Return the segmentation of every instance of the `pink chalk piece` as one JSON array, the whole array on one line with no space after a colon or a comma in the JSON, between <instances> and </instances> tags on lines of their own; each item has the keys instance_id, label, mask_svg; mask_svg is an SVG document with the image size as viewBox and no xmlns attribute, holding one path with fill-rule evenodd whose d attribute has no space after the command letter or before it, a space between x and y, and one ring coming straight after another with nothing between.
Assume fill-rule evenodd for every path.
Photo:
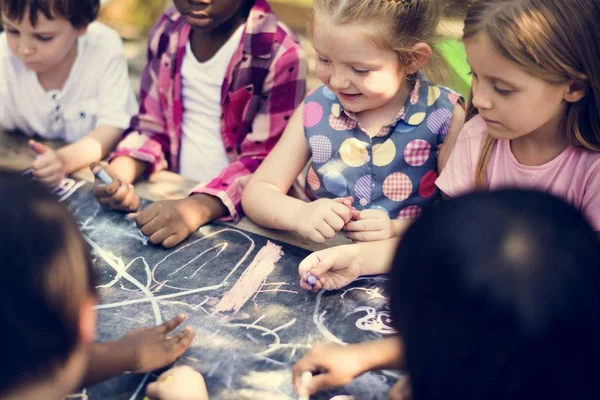
<instances>
[{"instance_id":1,"label":"pink chalk piece","mask_svg":"<svg viewBox=\"0 0 600 400\"><path fill-rule=\"evenodd\" d=\"M314 286L316 284L317 280L317 279L314 275L310 274L308 274L307 281L311 286Z\"/></svg>"},{"instance_id":2,"label":"pink chalk piece","mask_svg":"<svg viewBox=\"0 0 600 400\"><path fill-rule=\"evenodd\" d=\"M275 267L275 263L279 261L283 254L280 246L268 241L266 245L257 254L252 262L246 269L242 275L232 288L224 295L214 309L214 313L227 312L231 311L236 312L259 290L264 281L273 271Z\"/></svg>"}]
</instances>

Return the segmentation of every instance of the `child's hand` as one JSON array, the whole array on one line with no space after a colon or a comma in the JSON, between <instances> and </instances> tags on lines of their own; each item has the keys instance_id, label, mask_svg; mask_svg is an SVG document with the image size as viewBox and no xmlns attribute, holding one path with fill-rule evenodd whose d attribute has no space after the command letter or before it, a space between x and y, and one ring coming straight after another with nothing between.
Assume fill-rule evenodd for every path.
<instances>
[{"instance_id":1,"label":"child's hand","mask_svg":"<svg viewBox=\"0 0 600 400\"><path fill-rule=\"evenodd\" d=\"M180 314L156 327L136 329L127 333L118 341L121 345L124 352L132 352L133 372L139 373L153 371L171 364L185 352L191 344L195 336L195 332L192 327L187 326L181 331L171 336L167 335L183 322L186 318L185 314Z\"/></svg>"},{"instance_id":2,"label":"child's hand","mask_svg":"<svg viewBox=\"0 0 600 400\"><path fill-rule=\"evenodd\" d=\"M342 230L345 224L350 221L352 208L343 202L352 201L347 199L327 199L323 198L307 203L305 203L296 219L295 231L303 237L318 243L322 243L327 239L334 237L336 233Z\"/></svg>"},{"instance_id":3,"label":"child's hand","mask_svg":"<svg viewBox=\"0 0 600 400\"><path fill-rule=\"evenodd\" d=\"M198 212L197 208L197 203L189 197L184 199L159 201L149 205L136 213L127 215L127 218L134 220L145 236L149 237L149 241L154 244L162 244L165 248L170 248L175 246L184 240L206 222Z\"/></svg>"},{"instance_id":4,"label":"child's hand","mask_svg":"<svg viewBox=\"0 0 600 400\"><path fill-rule=\"evenodd\" d=\"M66 176L65 166L63 161L55 151L49 147L31 139L28 143L30 148L37 154L36 160L32 163L32 167L34 178L44 185L53 188L59 185Z\"/></svg>"},{"instance_id":5,"label":"child's hand","mask_svg":"<svg viewBox=\"0 0 600 400\"><path fill-rule=\"evenodd\" d=\"M166 371L159 377L157 381L149 384L146 389L146 394L153 399L158 400L208 400L208 395L204 379L200 373L187 366L179 366Z\"/></svg>"},{"instance_id":6,"label":"child's hand","mask_svg":"<svg viewBox=\"0 0 600 400\"><path fill-rule=\"evenodd\" d=\"M293 370L293 375L294 385L299 396L306 395L311 395L317 392L328 388L344 386L349 383L357 376L361 374L365 371L360 362L360 348L353 346L344 346L336 344L325 344L321 343L315 345L303 358L294 365ZM321 373L313 376L312 380L308 387L300 387L300 377L304 371L316 372L320 370Z\"/></svg>"},{"instance_id":7,"label":"child's hand","mask_svg":"<svg viewBox=\"0 0 600 400\"><path fill-rule=\"evenodd\" d=\"M393 237L395 233L393 221L389 217L387 213L381 210L370 209L366 210L363 210L353 216L354 220L351 221L344 226L344 230L346 231L346 237L356 242L374 241L383 240Z\"/></svg>"},{"instance_id":8,"label":"child's hand","mask_svg":"<svg viewBox=\"0 0 600 400\"><path fill-rule=\"evenodd\" d=\"M361 274L361 269L356 257L357 245L342 245L314 252L304 259L299 265L300 286L304 289L311 290L315 293L322 289L331 290L340 289L358 278ZM307 282L309 273L318 279L313 287Z\"/></svg>"},{"instance_id":9,"label":"child's hand","mask_svg":"<svg viewBox=\"0 0 600 400\"><path fill-rule=\"evenodd\" d=\"M409 377L405 376L398 380L394 386L392 387L388 393L388 400L410 400L412 397Z\"/></svg>"},{"instance_id":10,"label":"child's hand","mask_svg":"<svg viewBox=\"0 0 600 400\"><path fill-rule=\"evenodd\" d=\"M100 204L112 210L125 211L129 212L136 211L140 205L140 198L135 192L133 185L121 181L110 169L110 167L104 167L98 163L93 163L89 166L94 174L103 168L106 172L113 180L113 182L109 184L105 184L96 178L92 192Z\"/></svg>"}]
</instances>

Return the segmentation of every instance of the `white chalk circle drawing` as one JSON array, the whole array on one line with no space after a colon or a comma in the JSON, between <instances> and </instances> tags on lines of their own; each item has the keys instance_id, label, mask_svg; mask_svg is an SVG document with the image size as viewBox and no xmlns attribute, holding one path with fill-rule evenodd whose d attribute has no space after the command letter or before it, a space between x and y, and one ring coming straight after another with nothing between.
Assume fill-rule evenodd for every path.
<instances>
[{"instance_id":1,"label":"white chalk circle drawing","mask_svg":"<svg viewBox=\"0 0 600 400\"><path fill-rule=\"evenodd\" d=\"M317 295L313 316L313 320L320 333L327 339L335 343L341 344L358 343L363 341L380 339L386 335L392 335L396 333L392 323L388 300L380 287L389 279L382 277L364 277L356 280L346 288L334 292L320 291Z\"/></svg>"}]
</instances>

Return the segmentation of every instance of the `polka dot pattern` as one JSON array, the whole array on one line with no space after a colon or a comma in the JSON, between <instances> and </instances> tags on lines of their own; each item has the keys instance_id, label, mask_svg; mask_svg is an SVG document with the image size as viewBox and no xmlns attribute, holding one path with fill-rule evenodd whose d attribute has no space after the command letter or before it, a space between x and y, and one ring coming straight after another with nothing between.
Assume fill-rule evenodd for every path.
<instances>
[{"instance_id":1,"label":"polka dot pattern","mask_svg":"<svg viewBox=\"0 0 600 400\"><path fill-rule=\"evenodd\" d=\"M451 104L456 105L458 102L461 96L455 93L450 92L448 96L449 100L450 100Z\"/></svg>"},{"instance_id":2,"label":"polka dot pattern","mask_svg":"<svg viewBox=\"0 0 600 400\"><path fill-rule=\"evenodd\" d=\"M387 139L384 143L377 145L373 145L373 164L378 167L388 166L396 157L396 147L391 139Z\"/></svg>"},{"instance_id":3,"label":"polka dot pattern","mask_svg":"<svg viewBox=\"0 0 600 400\"><path fill-rule=\"evenodd\" d=\"M316 173L312 167L311 165L308 170L306 179L308 184L312 190L318 190L321 186L320 180L319 179Z\"/></svg>"},{"instance_id":4,"label":"polka dot pattern","mask_svg":"<svg viewBox=\"0 0 600 400\"><path fill-rule=\"evenodd\" d=\"M315 102L309 102L304 105L303 114L303 124L305 128L309 128L313 127L318 124L321 120L323 116L323 108L319 103Z\"/></svg>"},{"instance_id":5,"label":"polka dot pattern","mask_svg":"<svg viewBox=\"0 0 600 400\"><path fill-rule=\"evenodd\" d=\"M412 191L412 183L409 177L403 173L399 172L390 174L384 181L383 186L383 192L386 197L391 200L397 202L406 200L410 195Z\"/></svg>"},{"instance_id":6,"label":"polka dot pattern","mask_svg":"<svg viewBox=\"0 0 600 400\"><path fill-rule=\"evenodd\" d=\"M409 124L414 125L418 125L422 123L425 119L426 117L426 113L424 112L418 112L409 117L408 122Z\"/></svg>"},{"instance_id":7,"label":"polka dot pattern","mask_svg":"<svg viewBox=\"0 0 600 400\"><path fill-rule=\"evenodd\" d=\"M435 134L439 134L444 135L447 133L450 122L452 116L452 112L447 109L438 109L430 114L427 120L427 125L430 131Z\"/></svg>"},{"instance_id":8,"label":"polka dot pattern","mask_svg":"<svg viewBox=\"0 0 600 400\"><path fill-rule=\"evenodd\" d=\"M429 159L431 152L431 145L427 141L420 139L415 139L409 143L406 147L404 151L404 157L407 164L414 167L422 166Z\"/></svg>"},{"instance_id":9,"label":"polka dot pattern","mask_svg":"<svg viewBox=\"0 0 600 400\"><path fill-rule=\"evenodd\" d=\"M431 170L426 173L421 180L419 186L419 195L424 198L429 198L434 195L436 191L436 187L435 183L438 176L437 171Z\"/></svg>"},{"instance_id":10,"label":"polka dot pattern","mask_svg":"<svg viewBox=\"0 0 600 400\"><path fill-rule=\"evenodd\" d=\"M430 86L429 88L428 95L427 104L429 107L431 106L437 101L441 94L441 91L439 87L435 86Z\"/></svg>"},{"instance_id":11,"label":"polka dot pattern","mask_svg":"<svg viewBox=\"0 0 600 400\"><path fill-rule=\"evenodd\" d=\"M359 167L363 165L368 162L370 158L367 149L366 150L367 143L361 141L355 138L350 138L343 142L340 148L340 155L345 164L351 167Z\"/></svg>"},{"instance_id":12,"label":"polka dot pattern","mask_svg":"<svg viewBox=\"0 0 600 400\"><path fill-rule=\"evenodd\" d=\"M345 115L341 115L337 117L330 113L329 119L329 123L332 128L337 131L341 131L350 130L356 128L358 122Z\"/></svg>"},{"instance_id":13,"label":"polka dot pattern","mask_svg":"<svg viewBox=\"0 0 600 400\"><path fill-rule=\"evenodd\" d=\"M347 186L347 182L344 176L338 171L329 171L324 175L323 180L323 184L327 191L339 197L346 196L348 192Z\"/></svg>"},{"instance_id":14,"label":"polka dot pattern","mask_svg":"<svg viewBox=\"0 0 600 400\"><path fill-rule=\"evenodd\" d=\"M403 208L398 215L397 219L410 219L415 218L420 216L422 211L421 207L417 206L410 206Z\"/></svg>"},{"instance_id":15,"label":"polka dot pattern","mask_svg":"<svg viewBox=\"0 0 600 400\"><path fill-rule=\"evenodd\" d=\"M332 152L332 144L330 140L326 136L322 135L314 135L309 140L309 144L311 148L313 161L315 163L321 164L327 162L331 158Z\"/></svg>"},{"instance_id":16,"label":"polka dot pattern","mask_svg":"<svg viewBox=\"0 0 600 400\"><path fill-rule=\"evenodd\" d=\"M364 206L368 205L371 201L373 186L373 179L372 175L364 175L357 179L355 184L354 189L356 195L359 199L359 204L364 207Z\"/></svg>"},{"instance_id":17,"label":"polka dot pattern","mask_svg":"<svg viewBox=\"0 0 600 400\"><path fill-rule=\"evenodd\" d=\"M405 122L402 120L400 120L396 126L395 129L395 131L402 133L407 133L412 131L417 128L415 127L417 126L410 125Z\"/></svg>"}]
</instances>

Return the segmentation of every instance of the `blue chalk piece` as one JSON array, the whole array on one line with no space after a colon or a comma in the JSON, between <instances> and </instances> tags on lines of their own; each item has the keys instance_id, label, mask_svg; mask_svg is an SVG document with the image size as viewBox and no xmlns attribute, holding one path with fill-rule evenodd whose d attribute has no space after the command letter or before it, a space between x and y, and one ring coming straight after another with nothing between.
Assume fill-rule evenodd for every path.
<instances>
[{"instance_id":1,"label":"blue chalk piece","mask_svg":"<svg viewBox=\"0 0 600 400\"><path fill-rule=\"evenodd\" d=\"M111 184L113 181L112 177L104 170L102 169L95 173L95 176L99 179L105 184Z\"/></svg>"},{"instance_id":2,"label":"blue chalk piece","mask_svg":"<svg viewBox=\"0 0 600 400\"><path fill-rule=\"evenodd\" d=\"M314 275L310 274L308 274L307 281L311 286L314 286L316 284L317 280L317 279Z\"/></svg>"}]
</instances>

